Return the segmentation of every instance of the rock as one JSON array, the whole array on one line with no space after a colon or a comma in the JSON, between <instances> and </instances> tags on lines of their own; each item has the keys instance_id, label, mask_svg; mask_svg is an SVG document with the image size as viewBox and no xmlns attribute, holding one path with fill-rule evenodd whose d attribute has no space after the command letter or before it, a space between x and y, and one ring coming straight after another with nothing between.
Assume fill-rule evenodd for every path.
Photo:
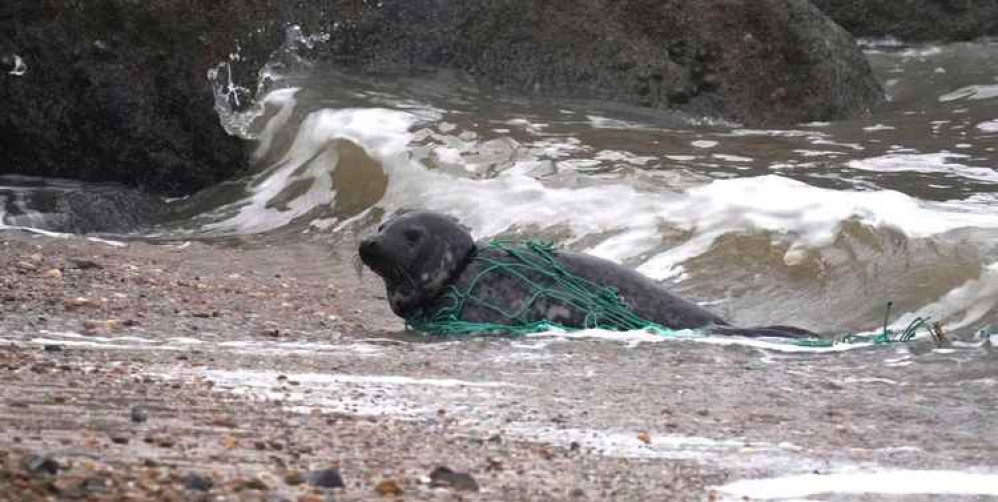
<instances>
[{"instance_id":1,"label":"rock","mask_svg":"<svg viewBox=\"0 0 998 502\"><path fill-rule=\"evenodd\" d=\"M998 35L998 1L989 0L813 0L814 4L855 36L880 37L891 36L905 40L917 41L956 40L969 40L984 36Z\"/></svg>"},{"instance_id":2,"label":"rock","mask_svg":"<svg viewBox=\"0 0 998 502\"><path fill-rule=\"evenodd\" d=\"M119 330L120 329L120 325L119 321L112 319L107 320L86 320L83 324L85 333L90 335L103 334L109 334Z\"/></svg>"},{"instance_id":3,"label":"rock","mask_svg":"<svg viewBox=\"0 0 998 502\"><path fill-rule=\"evenodd\" d=\"M127 436L122 434L112 433L110 436L111 441L115 444L126 445L130 442L130 438Z\"/></svg>"},{"instance_id":4,"label":"rock","mask_svg":"<svg viewBox=\"0 0 998 502\"><path fill-rule=\"evenodd\" d=\"M251 478L249 479L240 479L233 482L233 489L238 492L250 490L267 491L271 488L262 480L258 478Z\"/></svg>"},{"instance_id":5,"label":"rock","mask_svg":"<svg viewBox=\"0 0 998 502\"><path fill-rule=\"evenodd\" d=\"M637 437L642 443L647 444L651 444L652 440L650 433L646 431L640 431L637 436Z\"/></svg>"},{"instance_id":6,"label":"rock","mask_svg":"<svg viewBox=\"0 0 998 502\"><path fill-rule=\"evenodd\" d=\"M162 192L192 191L221 180L245 166L246 154L242 141L225 134L213 109L213 96L205 75L209 67L236 50L238 30L254 29L236 21L218 22L240 13L242 8L233 0L217 5L211 0L194 1L160 0L137 3L127 0L51 4L26 0L9 0L0 7L0 47L13 48L25 56L26 73L16 77L0 71L0 102L7 103L0 111L0 151L4 152L4 172L105 181L117 181ZM268 18L249 16L265 28Z\"/></svg>"},{"instance_id":7,"label":"rock","mask_svg":"<svg viewBox=\"0 0 998 502\"><path fill-rule=\"evenodd\" d=\"M37 270L37 266L29 261L19 261L15 263L15 267L23 271L33 271Z\"/></svg>"},{"instance_id":8,"label":"rock","mask_svg":"<svg viewBox=\"0 0 998 502\"><path fill-rule=\"evenodd\" d=\"M881 90L851 37L806 0L475 0L452 2L429 0L295 2L260 0L249 10L238 0L119 0L51 4L29 0L9 0L0 7L0 44L28 55L26 73L17 77L0 71L0 142L5 172L117 182L170 194L190 193L218 182L245 168L246 146L223 130L214 109L216 100L205 74L217 64L228 60L235 87L254 88L260 67L281 44L282 27L301 22L305 33L329 33L329 42L301 50L303 56L329 62L348 72L407 74L433 69L459 72L508 91L549 96L592 98L720 116L753 125L835 119L859 115L882 101ZM125 195L100 194L101 207L124 216L153 202ZM91 193L76 190L63 204L86 212ZM253 103L242 90L242 101L219 95L218 107L242 110Z\"/></svg>"},{"instance_id":9,"label":"rock","mask_svg":"<svg viewBox=\"0 0 998 502\"><path fill-rule=\"evenodd\" d=\"M64 349L64 345L54 344L46 344L44 347L44 351L47 352L60 352Z\"/></svg>"},{"instance_id":10,"label":"rock","mask_svg":"<svg viewBox=\"0 0 998 502\"><path fill-rule=\"evenodd\" d=\"M130 413L130 420L134 423L144 423L148 421L149 415L149 411L147 407L139 405L131 406Z\"/></svg>"},{"instance_id":11,"label":"rock","mask_svg":"<svg viewBox=\"0 0 998 502\"><path fill-rule=\"evenodd\" d=\"M62 279L63 275L62 271L58 269L50 269L43 274L43 277L53 279Z\"/></svg>"},{"instance_id":12,"label":"rock","mask_svg":"<svg viewBox=\"0 0 998 502\"><path fill-rule=\"evenodd\" d=\"M355 37L330 49L330 58L347 55L359 68L397 72L407 67L442 67L465 71L482 80L509 90L552 95L608 99L639 105L677 109L697 115L714 115L750 124L774 124L826 120L858 115L883 102L882 91L852 37L805 0L555 0L549 1L513 0L502 2L391 2L359 19Z\"/></svg>"},{"instance_id":13,"label":"rock","mask_svg":"<svg viewBox=\"0 0 998 502\"><path fill-rule=\"evenodd\" d=\"M456 472L444 466L439 466L430 473L431 487L447 487L458 490L465 491L478 491L479 487L475 479L469 474Z\"/></svg>"},{"instance_id":14,"label":"rock","mask_svg":"<svg viewBox=\"0 0 998 502\"><path fill-rule=\"evenodd\" d=\"M87 259L69 258L69 262L77 269L82 270L95 270L104 269L103 265L102 265L95 261Z\"/></svg>"},{"instance_id":15,"label":"rock","mask_svg":"<svg viewBox=\"0 0 998 502\"><path fill-rule=\"evenodd\" d=\"M22 467L31 474L40 475L56 475L62 467L56 460L48 456L30 454L23 458L22 463Z\"/></svg>"},{"instance_id":16,"label":"rock","mask_svg":"<svg viewBox=\"0 0 998 502\"><path fill-rule=\"evenodd\" d=\"M384 480L375 485L375 491L382 496L401 496L404 492L400 485L395 480Z\"/></svg>"},{"instance_id":17,"label":"rock","mask_svg":"<svg viewBox=\"0 0 998 502\"><path fill-rule=\"evenodd\" d=\"M6 210L5 219L8 224L29 226L57 232L83 233L100 232L128 232L150 224L166 213L166 205L157 197L132 189L116 185L88 184L66 180L7 177L0 176L0 203L4 203Z\"/></svg>"},{"instance_id":18,"label":"rock","mask_svg":"<svg viewBox=\"0 0 998 502\"><path fill-rule=\"evenodd\" d=\"M305 482L310 485L322 488L341 488L345 487L342 477L338 469L331 468L329 469L316 470L308 472L305 476Z\"/></svg>"},{"instance_id":19,"label":"rock","mask_svg":"<svg viewBox=\"0 0 998 502\"><path fill-rule=\"evenodd\" d=\"M103 304L99 300L95 300L84 297L77 297L75 298L63 300L64 307L68 310L74 310L86 308L100 308Z\"/></svg>"},{"instance_id":20,"label":"rock","mask_svg":"<svg viewBox=\"0 0 998 502\"><path fill-rule=\"evenodd\" d=\"M305 478L300 471L293 470L286 473L283 478L285 483L291 486L296 486L300 485L305 482Z\"/></svg>"},{"instance_id":21,"label":"rock","mask_svg":"<svg viewBox=\"0 0 998 502\"><path fill-rule=\"evenodd\" d=\"M214 487L214 482L210 477L196 473L191 472L184 475L180 478L180 482L183 487L188 490L208 492Z\"/></svg>"}]
</instances>

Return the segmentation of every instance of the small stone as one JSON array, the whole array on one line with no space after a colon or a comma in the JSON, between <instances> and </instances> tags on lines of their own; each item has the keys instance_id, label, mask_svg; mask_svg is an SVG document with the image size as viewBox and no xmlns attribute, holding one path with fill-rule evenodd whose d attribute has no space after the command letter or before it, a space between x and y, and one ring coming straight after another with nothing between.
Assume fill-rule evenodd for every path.
<instances>
[{"instance_id":1,"label":"small stone","mask_svg":"<svg viewBox=\"0 0 998 502\"><path fill-rule=\"evenodd\" d=\"M469 474L456 472L445 466L439 466L430 473L431 482L430 487L447 487L464 491L478 491L479 487L475 479Z\"/></svg>"},{"instance_id":2,"label":"small stone","mask_svg":"<svg viewBox=\"0 0 998 502\"><path fill-rule=\"evenodd\" d=\"M75 297L77 298L67 299L63 301L64 307L68 310L72 310L84 308L98 308L103 305L100 301L91 299L84 297Z\"/></svg>"},{"instance_id":3,"label":"small stone","mask_svg":"<svg viewBox=\"0 0 998 502\"><path fill-rule=\"evenodd\" d=\"M206 476L195 473L188 473L180 478L180 482L185 489L195 491L202 491L206 492L211 490L213 488L214 484L213 480Z\"/></svg>"},{"instance_id":4,"label":"small stone","mask_svg":"<svg viewBox=\"0 0 998 502\"><path fill-rule=\"evenodd\" d=\"M104 267L100 264L92 260L84 259L70 258L68 261L73 264L76 269L83 270L103 269Z\"/></svg>"},{"instance_id":5,"label":"small stone","mask_svg":"<svg viewBox=\"0 0 998 502\"><path fill-rule=\"evenodd\" d=\"M403 490L395 480L384 480L375 485L375 491L382 496L399 496L403 494Z\"/></svg>"},{"instance_id":6,"label":"small stone","mask_svg":"<svg viewBox=\"0 0 998 502\"><path fill-rule=\"evenodd\" d=\"M651 444L652 440L650 433L646 431L642 431L638 433L637 438L642 442L646 444Z\"/></svg>"},{"instance_id":7,"label":"small stone","mask_svg":"<svg viewBox=\"0 0 998 502\"><path fill-rule=\"evenodd\" d=\"M238 439L230 435L226 435L221 440L221 445L228 449L234 449L239 444Z\"/></svg>"},{"instance_id":8,"label":"small stone","mask_svg":"<svg viewBox=\"0 0 998 502\"><path fill-rule=\"evenodd\" d=\"M238 426L235 421L232 417L218 417L213 419L211 423L214 426L230 428L234 428Z\"/></svg>"},{"instance_id":9,"label":"small stone","mask_svg":"<svg viewBox=\"0 0 998 502\"><path fill-rule=\"evenodd\" d=\"M22 461L22 465L25 470L32 474L41 475L56 475L61 468L58 462L50 457L46 456L32 454L25 457Z\"/></svg>"},{"instance_id":10,"label":"small stone","mask_svg":"<svg viewBox=\"0 0 998 502\"><path fill-rule=\"evenodd\" d=\"M271 488L259 478L252 478L250 479L243 479L235 481L234 486L234 491L243 491L250 490L267 491Z\"/></svg>"},{"instance_id":11,"label":"small stone","mask_svg":"<svg viewBox=\"0 0 998 502\"><path fill-rule=\"evenodd\" d=\"M149 414L149 410L145 406L137 405L131 407L130 412L130 418L133 423L144 423L148 420Z\"/></svg>"},{"instance_id":12,"label":"small stone","mask_svg":"<svg viewBox=\"0 0 998 502\"><path fill-rule=\"evenodd\" d=\"M25 271L33 271L37 270L37 266L34 264L27 261L19 261L14 265L19 269Z\"/></svg>"},{"instance_id":13,"label":"small stone","mask_svg":"<svg viewBox=\"0 0 998 502\"><path fill-rule=\"evenodd\" d=\"M43 274L44 278L57 279L62 279L63 275L62 271L58 269L50 269Z\"/></svg>"},{"instance_id":14,"label":"small stone","mask_svg":"<svg viewBox=\"0 0 998 502\"><path fill-rule=\"evenodd\" d=\"M44 351L49 352L60 352L62 351L64 347L63 345L55 344L46 344L44 347Z\"/></svg>"},{"instance_id":15,"label":"small stone","mask_svg":"<svg viewBox=\"0 0 998 502\"><path fill-rule=\"evenodd\" d=\"M569 492L569 496L573 498L585 498L586 496L585 491L580 488L574 488Z\"/></svg>"},{"instance_id":16,"label":"small stone","mask_svg":"<svg viewBox=\"0 0 998 502\"><path fill-rule=\"evenodd\" d=\"M297 486L305 482L305 478L300 471L294 470L287 472L284 476L284 482L291 486Z\"/></svg>"},{"instance_id":17,"label":"small stone","mask_svg":"<svg viewBox=\"0 0 998 502\"><path fill-rule=\"evenodd\" d=\"M341 488L345 487L342 477L338 470L331 468L311 471L305 475L305 481L310 485L322 488Z\"/></svg>"},{"instance_id":18,"label":"small stone","mask_svg":"<svg viewBox=\"0 0 998 502\"><path fill-rule=\"evenodd\" d=\"M83 324L85 333L92 335L97 334L109 334L120 329L120 325L119 321L112 319L107 320L86 320Z\"/></svg>"},{"instance_id":19,"label":"small stone","mask_svg":"<svg viewBox=\"0 0 998 502\"><path fill-rule=\"evenodd\" d=\"M118 434L113 434L109 437L113 443L122 445L126 445L130 442L130 438L124 435Z\"/></svg>"},{"instance_id":20,"label":"small stone","mask_svg":"<svg viewBox=\"0 0 998 502\"><path fill-rule=\"evenodd\" d=\"M33 262L37 263L42 261L44 257L41 253L34 253L28 256L27 255L27 259Z\"/></svg>"}]
</instances>

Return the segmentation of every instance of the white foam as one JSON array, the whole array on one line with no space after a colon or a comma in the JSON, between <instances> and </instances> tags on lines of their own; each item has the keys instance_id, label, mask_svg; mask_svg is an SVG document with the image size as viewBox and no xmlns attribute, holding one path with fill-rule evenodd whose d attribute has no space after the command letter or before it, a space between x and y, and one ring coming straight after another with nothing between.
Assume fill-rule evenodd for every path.
<instances>
[{"instance_id":1,"label":"white foam","mask_svg":"<svg viewBox=\"0 0 998 502\"><path fill-rule=\"evenodd\" d=\"M281 401L293 411L307 413L316 408L365 416L391 416L403 419L426 419L437 415L438 409L447 408L449 416L474 415L479 421L487 414L483 409L507 399L507 395L517 396L519 391L528 387L500 382L406 377L389 375L358 375L306 373L285 373L269 371L233 370L203 370L191 373L173 373L158 376L175 379L193 376L213 381L215 390Z\"/></svg>"},{"instance_id":2,"label":"white foam","mask_svg":"<svg viewBox=\"0 0 998 502\"><path fill-rule=\"evenodd\" d=\"M874 132L886 130L894 130L896 127L889 126L879 123L872 126L863 127L863 130L869 132Z\"/></svg>"},{"instance_id":3,"label":"white foam","mask_svg":"<svg viewBox=\"0 0 998 502\"><path fill-rule=\"evenodd\" d=\"M989 85L973 85L961 88L938 97L940 102L946 102L965 99L976 100L983 100L998 97L998 84L993 84Z\"/></svg>"},{"instance_id":4,"label":"white foam","mask_svg":"<svg viewBox=\"0 0 998 502\"><path fill-rule=\"evenodd\" d=\"M969 281L950 291L934 302L924 306L916 311L900 316L892 327L902 329L918 317L928 317L935 321L943 322L948 330L954 330L964 328L985 320L987 316L991 315L998 310L998 261L984 268L980 277Z\"/></svg>"},{"instance_id":5,"label":"white foam","mask_svg":"<svg viewBox=\"0 0 998 502\"><path fill-rule=\"evenodd\" d=\"M976 128L984 132L989 133L998 132L998 119L994 120L983 122L976 125Z\"/></svg>"},{"instance_id":6,"label":"white foam","mask_svg":"<svg viewBox=\"0 0 998 502\"><path fill-rule=\"evenodd\" d=\"M14 54L12 56L13 61L13 65L12 69L8 71L9 75L21 77L27 73L28 67L26 63L20 55Z\"/></svg>"},{"instance_id":7,"label":"white foam","mask_svg":"<svg viewBox=\"0 0 998 502\"><path fill-rule=\"evenodd\" d=\"M868 472L852 472L821 474L807 474L766 479L755 479L738 481L716 488L717 492L730 497L771 500L788 499L829 494L933 495L998 495L998 474L935 470L881 470Z\"/></svg>"},{"instance_id":8,"label":"white foam","mask_svg":"<svg viewBox=\"0 0 998 502\"><path fill-rule=\"evenodd\" d=\"M666 335L643 330L619 331L596 329L574 331L552 330L527 336L530 338L547 338L555 340L599 340L625 344L631 347L635 347L643 343L661 343L687 341L722 346L740 346L785 353L832 353L871 347L874 343L838 343L828 347L799 345L788 339L770 338L750 338L735 336L722 336L706 335L694 330L681 330Z\"/></svg>"},{"instance_id":9,"label":"white foam","mask_svg":"<svg viewBox=\"0 0 998 502\"><path fill-rule=\"evenodd\" d=\"M347 140L363 147L369 155L379 158L388 158L402 151L412 138L408 130L420 119L412 113L388 109L367 108L361 109L320 110L309 115L301 125L297 136L286 154L255 177L248 187L253 191L248 199L215 210L217 215L235 214L204 226L209 231L255 233L279 228L319 206L335 202L336 191L332 184L332 172L336 169L339 158L338 151L330 146L335 139ZM271 202L295 182L309 182L307 192L285 202L287 207L272 207Z\"/></svg>"},{"instance_id":10,"label":"white foam","mask_svg":"<svg viewBox=\"0 0 998 502\"><path fill-rule=\"evenodd\" d=\"M982 167L974 167L952 162L951 159L969 158L969 155L945 152L937 153L915 154L898 154L894 153L881 156L851 161L847 163L848 167L853 169L876 172L905 172L938 173L992 183L998 183L998 170Z\"/></svg>"},{"instance_id":11,"label":"white foam","mask_svg":"<svg viewBox=\"0 0 998 502\"><path fill-rule=\"evenodd\" d=\"M570 448L573 443L607 457L697 460L743 468L747 467L764 468L782 468L792 465L798 468L802 465L812 465L813 461L801 457L799 453L800 448L790 443L772 444L760 442L751 442L741 439L714 439L702 437L660 433L655 431L646 431L646 437L639 430L627 429L616 429L562 428L530 424L513 424L506 429L505 433L534 441L547 443ZM639 436L648 440L644 442Z\"/></svg>"},{"instance_id":12,"label":"white foam","mask_svg":"<svg viewBox=\"0 0 998 502\"><path fill-rule=\"evenodd\" d=\"M698 140L691 142L691 145L696 148L703 149L708 149L716 147L719 143L718 141L710 140Z\"/></svg>"},{"instance_id":13,"label":"white foam","mask_svg":"<svg viewBox=\"0 0 998 502\"><path fill-rule=\"evenodd\" d=\"M710 157L725 161L742 163L755 161L753 158L735 155L727 154L712 154Z\"/></svg>"},{"instance_id":14,"label":"white foam","mask_svg":"<svg viewBox=\"0 0 998 502\"><path fill-rule=\"evenodd\" d=\"M591 127L595 129L636 129L647 128L648 126L642 124L630 122L622 120L593 115L587 115L587 119Z\"/></svg>"}]
</instances>

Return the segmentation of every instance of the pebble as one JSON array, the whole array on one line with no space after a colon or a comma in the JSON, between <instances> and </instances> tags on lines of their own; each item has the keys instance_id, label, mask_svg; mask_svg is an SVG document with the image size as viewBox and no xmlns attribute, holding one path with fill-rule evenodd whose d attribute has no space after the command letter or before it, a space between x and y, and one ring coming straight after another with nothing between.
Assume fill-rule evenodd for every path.
<instances>
[{"instance_id":1,"label":"pebble","mask_svg":"<svg viewBox=\"0 0 998 502\"><path fill-rule=\"evenodd\" d=\"M36 455L32 454L25 457L22 462L24 469L33 474L50 475L56 475L61 468L60 464L55 460L48 456Z\"/></svg>"},{"instance_id":2,"label":"pebble","mask_svg":"<svg viewBox=\"0 0 998 502\"><path fill-rule=\"evenodd\" d=\"M305 475L305 481L310 485L322 488L341 488L345 487L342 477L337 469L324 469L320 470L311 471Z\"/></svg>"},{"instance_id":3,"label":"pebble","mask_svg":"<svg viewBox=\"0 0 998 502\"><path fill-rule=\"evenodd\" d=\"M195 473L188 473L181 477L180 482L185 489L195 491L202 491L206 492L211 490L214 485L213 479L203 475Z\"/></svg>"},{"instance_id":4,"label":"pebble","mask_svg":"<svg viewBox=\"0 0 998 502\"><path fill-rule=\"evenodd\" d=\"M67 299L63 302L65 309L71 310L81 308L98 308L103 305L100 301L91 299L84 297L76 297L78 298Z\"/></svg>"},{"instance_id":5,"label":"pebble","mask_svg":"<svg viewBox=\"0 0 998 502\"><path fill-rule=\"evenodd\" d=\"M430 473L431 487L447 487L464 491L479 491L479 486L476 480L469 474L456 472L445 466L439 466Z\"/></svg>"},{"instance_id":6,"label":"pebble","mask_svg":"<svg viewBox=\"0 0 998 502\"><path fill-rule=\"evenodd\" d=\"M37 266L32 263L25 261L18 261L15 265L18 269L26 271L32 271L37 270Z\"/></svg>"},{"instance_id":7,"label":"pebble","mask_svg":"<svg viewBox=\"0 0 998 502\"><path fill-rule=\"evenodd\" d=\"M103 269L104 267L100 264L92 260L71 258L70 257L69 262L73 264L76 269L82 270Z\"/></svg>"},{"instance_id":8,"label":"pebble","mask_svg":"<svg viewBox=\"0 0 998 502\"><path fill-rule=\"evenodd\" d=\"M384 480L375 485L375 491L382 496L399 496L403 494L403 490L395 480Z\"/></svg>"},{"instance_id":9,"label":"pebble","mask_svg":"<svg viewBox=\"0 0 998 502\"><path fill-rule=\"evenodd\" d=\"M60 352L64 349L64 345L54 344L46 344L44 347L44 351L49 352Z\"/></svg>"},{"instance_id":10,"label":"pebble","mask_svg":"<svg viewBox=\"0 0 998 502\"><path fill-rule=\"evenodd\" d=\"M136 405L131 407L130 412L130 418L133 423L144 423L148 420L149 414L148 408L140 405Z\"/></svg>"},{"instance_id":11,"label":"pebble","mask_svg":"<svg viewBox=\"0 0 998 502\"><path fill-rule=\"evenodd\" d=\"M62 279L63 275L62 271L58 269L50 269L43 274L44 278L58 279Z\"/></svg>"},{"instance_id":12,"label":"pebble","mask_svg":"<svg viewBox=\"0 0 998 502\"><path fill-rule=\"evenodd\" d=\"M108 320L87 320L83 322L84 330L87 334L107 334L116 331L121 328L119 321L112 319Z\"/></svg>"}]
</instances>

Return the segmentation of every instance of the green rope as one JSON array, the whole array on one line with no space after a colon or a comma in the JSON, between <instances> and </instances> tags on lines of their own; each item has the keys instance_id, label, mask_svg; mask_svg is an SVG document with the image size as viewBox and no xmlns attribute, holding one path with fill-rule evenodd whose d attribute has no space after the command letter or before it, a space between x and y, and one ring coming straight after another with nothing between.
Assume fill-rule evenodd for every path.
<instances>
[{"instance_id":1,"label":"green rope","mask_svg":"<svg viewBox=\"0 0 998 502\"><path fill-rule=\"evenodd\" d=\"M490 243L488 249L499 252L501 258L493 258L494 253L478 253L472 258L483 265L481 271L473 277L463 291L452 285L444 295L443 306L434 312L420 312L406 319L406 328L434 335L450 337L477 335L506 335L519 336L555 330L572 331L579 329L547 321L530 321L527 316L538 301L549 299L586 313L583 329L600 329L616 331L645 330L662 336L691 338L698 335L688 330L675 331L640 317L622 302L616 288L599 285L572 273L557 262L553 245L547 242L529 241L519 246L503 241L497 240ZM498 273L513 277L527 285L532 293L514 312L479 297L478 292L486 276ZM806 347L829 347L842 343L872 343L877 345L911 341L919 327L928 327L928 318L917 318L897 335L887 328L892 303L888 303L888 309L883 330L878 336L846 335L836 340L809 339L787 341L791 344ZM463 311L470 304L492 310L508 323L478 323L461 320ZM543 284L531 277L539 277Z\"/></svg>"}]
</instances>

